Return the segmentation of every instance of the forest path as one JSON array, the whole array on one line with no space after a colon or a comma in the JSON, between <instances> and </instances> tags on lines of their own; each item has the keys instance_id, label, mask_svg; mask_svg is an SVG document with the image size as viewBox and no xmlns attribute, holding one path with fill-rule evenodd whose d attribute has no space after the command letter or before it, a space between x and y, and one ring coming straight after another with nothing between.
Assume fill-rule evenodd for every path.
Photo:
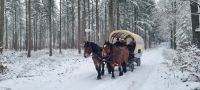
<instances>
[{"instance_id":1,"label":"forest path","mask_svg":"<svg viewBox=\"0 0 200 90\"><path fill-rule=\"evenodd\" d=\"M0 82L0 89L4 89L9 88L12 90L163 90L163 88L167 87L164 82L162 83L163 79L161 75L163 71L162 70L166 67L161 63L165 61L164 60L162 55L165 48L163 47L153 49L144 51L142 56L141 59L141 66L138 67L136 66L134 71L132 72L129 71L122 76L118 76L118 71L115 72L116 77L115 79L111 79L111 75L106 72L104 76L103 75L101 80L97 80L96 78L97 74L92 61L91 57L89 58L83 58L83 55L75 55L71 54L68 58L68 53L62 57L55 57L51 60L49 61L53 61L53 59L62 59L60 60L55 62L59 64L57 68L46 72L38 76L30 77L26 77L10 79L3 81ZM36 70L43 70L44 67L35 67L39 69ZM76 57L77 59L73 61L71 61L71 59ZM61 60L65 60L62 58L66 58L70 60L61 61ZM46 62L46 64L52 63L50 62ZM164 84L164 86L162 85L160 84Z\"/></svg>"}]
</instances>

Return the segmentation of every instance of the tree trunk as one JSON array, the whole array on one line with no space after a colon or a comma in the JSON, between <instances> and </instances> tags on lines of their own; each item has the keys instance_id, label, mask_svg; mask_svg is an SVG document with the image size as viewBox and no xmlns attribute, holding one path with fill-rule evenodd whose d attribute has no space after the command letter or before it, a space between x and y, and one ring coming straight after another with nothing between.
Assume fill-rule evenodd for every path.
<instances>
[{"instance_id":1,"label":"tree trunk","mask_svg":"<svg viewBox=\"0 0 200 90\"><path fill-rule=\"evenodd\" d=\"M92 0L92 25L91 23L92 26L91 27L93 31L95 31L97 30L94 30L94 3L93 5L94 1L95 0ZM95 40L95 34L92 34L91 38L94 43ZM95 32L93 32L93 33L94 33Z\"/></svg>"},{"instance_id":2,"label":"tree trunk","mask_svg":"<svg viewBox=\"0 0 200 90\"><path fill-rule=\"evenodd\" d=\"M35 51L37 51L38 47L38 16L36 16L36 34L35 38L36 36L35 40L36 38L35 45Z\"/></svg>"},{"instance_id":3,"label":"tree trunk","mask_svg":"<svg viewBox=\"0 0 200 90\"><path fill-rule=\"evenodd\" d=\"M90 0L88 0L87 4L88 2L88 29L92 29L90 27ZM88 35L87 40L90 41L90 32L88 32Z\"/></svg>"},{"instance_id":4,"label":"tree trunk","mask_svg":"<svg viewBox=\"0 0 200 90\"><path fill-rule=\"evenodd\" d=\"M0 0L0 53L4 52L3 51L3 43L4 29L4 0Z\"/></svg>"},{"instance_id":5,"label":"tree trunk","mask_svg":"<svg viewBox=\"0 0 200 90\"><path fill-rule=\"evenodd\" d=\"M35 42L36 38L36 21L34 17L33 24L33 28L34 26L33 31L33 43L34 47L33 45L34 51L36 51L36 44L35 46L36 40Z\"/></svg>"},{"instance_id":6,"label":"tree trunk","mask_svg":"<svg viewBox=\"0 0 200 90\"><path fill-rule=\"evenodd\" d=\"M80 33L81 35L80 24L80 0L78 0L78 52L80 55L81 51L80 43L81 39L80 41L81 38Z\"/></svg>"},{"instance_id":7,"label":"tree trunk","mask_svg":"<svg viewBox=\"0 0 200 90\"><path fill-rule=\"evenodd\" d=\"M86 39L86 31L85 33L86 25L86 0L83 0L83 5L82 18L82 41L81 42L85 41Z\"/></svg>"},{"instance_id":8,"label":"tree trunk","mask_svg":"<svg viewBox=\"0 0 200 90\"><path fill-rule=\"evenodd\" d=\"M5 20L6 24L6 40L5 49L8 49L8 19L6 15L6 22Z\"/></svg>"},{"instance_id":9,"label":"tree trunk","mask_svg":"<svg viewBox=\"0 0 200 90\"><path fill-rule=\"evenodd\" d=\"M67 47L67 35L66 31L67 33L66 28L66 20L64 18L64 24L63 22L64 27L63 25L64 29L63 27L64 31L64 41L63 48L66 49Z\"/></svg>"},{"instance_id":10,"label":"tree trunk","mask_svg":"<svg viewBox=\"0 0 200 90\"><path fill-rule=\"evenodd\" d=\"M174 17L173 24L173 49L176 49L176 10L177 12L176 7L176 1L174 1L172 5Z\"/></svg>"},{"instance_id":11,"label":"tree trunk","mask_svg":"<svg viewBox=\"0 0 200 90\"><path fill-rule=\"evenodd\" d=\"M28 2L29 1L25 0L26 4L26 31L25 36L26 34L25 39L25 48L27 52L28 48Z\"/></svg>"},{"instance_id":12,"label":"tree trunk","mask_svg":"<svg viewBox=\"0 0 200 90\"><path fill-rule=\"evenodd\" d=\"M176 49L177 45L176 47L176 19L172 22L174 23L173 28L173 42L174 40L173 44L173 48Z\"/></svg>"},{"instance_id":13,"label":"tree trunk","mask_svg":"<svg viewBox=\"0 0 200 90\"><path fill-rule=\"evenodd\" d=\"M107 22L107 4L105 4L105 26L104 24L105 28L105 39L109 38L108 37Z\"/></svg>"},{"instance_id":14,"label":"tree trunk","mask_svg":"<svg viewBox=\"0 0 200 90\"><path fill-rule=\"evenodd\" d=\"M115 30L113 28L113 0L109 0L109 31L111 31ZM111 32L109 32L109 33L110 33Z\"/></svg>"},{"instance_id":15,"label":"tree trunk","mask_svg":"<svg viewBox=\"0 0 200 90\"><path fill-rule=\"evenodd\" d=\"M55 25L56 27L55 22L55 20L53 18L53 27L52 25L53 32L52 30L53 34L53 48L56 48L56 32Z\"/></svg>"},{"instance_id":16,"label":"tree trunk","mask_svg":"<svg viewBox=\"0 0 200 90\"><path fill-rule=\"evenodd\" d=\"M69 26L70 22L69 19L69 15L68 15L67 16L67 25L66 23L67 26L66 31L67 35L66 33L67 37L66 44L67 48L70 48L70 37L69 33L70 31ZM69 10L67 10L67 13L69 14L69 11L68 13ZM68 7L68 9L69 9L69 8Z\"/></svg>"},{"instance_id":17,"label":"tree trunk","mask_svg":"<svg viewBox=\"0 0 200 90\"><path fill-rule=\"evenodd\" d=\"M37 15L34 19L34 23L33 21L34 25L34 51L37 51Z\"/></svg>"},{"instance_id":18,"label":"tree trunk","mask_svg":"<svg viewBox=\"0 0 200 90\"><path fill-rule=\"evenodd\" d=\"M39 48L41 51L42 47L42 25L40 24L39 37ZM40 21L40 23L41 23L41 22Z\"/></svg>"},{"instance_id":19,"label":"tree trunk","mask_svg":"<svg viewBox=\"0 0 200 90\"><path fill-rule=\"evenodd\" d=\"M100 1L96 0L96 41L95 39L96 43L99 43L99 36L100 38L99 34L100 36L99 27L99 17L98 4L98 2Z\"/></svg>"},{"instance_id":20,"label":"tree trunk","mask_svg":"<svg viewBox=\"0 0 200 90\"><path fill-rule=\"evenodd\" d=\"M148 38L147 36L148 40L148 44L149 48L153 48L151 46L151 42L150 31L148 31Z\"/></svg>"},{"instance_id":21,"label":"tree trunk","mask_svg":"<svg viewBox=\"0 0 200 90\"><path fill-rule=\"evenodd\" d=\"M171 36L170 40L171 44L170 42L171 45L170 45L172 49L174 48L173 45L173 27L171 23L170 26L170 34L171 32L170 38Z\"/></svg>"},{"instance_id":22,"label":"tree trunk","mask_svg":"<svg viewBox=\"0 0 200 90\"><path fill-rule=\"evenodd\" d=\"M28 11L29 22L28 20L29 24L28 26L29 26L28 40L28 53L27 57L31 57L32 41L32 37L31 30L31 0L28 0L28 9L29 13Z\"/></svg>"},{"instance_id":23,"label":"tree trunk","mask_svg":"<svg viewBox=\"0 0 200 90\"><path fill-rule=\"evenodd\" d=\"M197 13L198 11L198 5L199 4L195 3L196 2L199 0L193 0L195 2L192 2L191 0L190 2L191 12L192 26L193 40L192 42L198 46L199 49L200 47L200 31L194 31L198 28L200 28L199 25L199 15L193 13Z\"/></svg>"},{"instance_id":24,"label":"tree trunk","mask_svg":"<svg viewBox=\"0 0 200 90\"><path fill-rule=\"evenodd\" d=\"M72 48L75 48L75 43L74 38L75 30L74 29L75 25L74 24L75 20L74 7L74 0L72 0Z\"/></svg>"},{"instance_id":25,"label":"tree trunk","mask_svg":"<svg viewBox=\"0 0 200 90\"><path fill-rule=\"evenodd\" d=\"M49 0L49 56L52 56L52 30L51 25L52 27L51 23L51 19L52 9L52 0Z\"/></svg>"},{"instance_id":26,"label":"tree trunk","mask_svg":"<svg viewBox=\"0 0 200 90\"><path fill-rule=\"evenodd\" d=\"M134 17L131 17L131 31L134 32Z\"/></svg>"},{"instance_id":27,"label":"tree trunk","mask_svg":"<svg viewBox=\"0 0 200 90\"><path fill-rule=\"evenodd\" d=\"M12 34L12 49L15 50L15 13L14 15L15 11L14 13L15 10L14 4L12 4L12 7L14 10L12 13L12 20L13 18L12 25L12 31L13 29ZM14 3L14 1L11 2Z\"/></svg>"},{"instance_id":28,"label":"tree trunk","mask_svg":"<svg viewBox=\"0 0 200 90\"><path fill-rule=\"evenodd\" d=\"M19 35L20 41L19 42L19 46L21 52L22 50L22 24L23 26L22 22L23 23L21 19L20 20L20 24Z\"/></svg>"},{"instance_id":29,"label":"tree trunk","mask_svg":"<svg viewBox=\"0 0 200 90\"><path fill-rule=\"evenodd\" d=\"M119 4L119 0L116 1L117 5L116 8L117 6L117 30L121 29L120 28L120 13L119 9L120 11Z\"/></svg>"},{"instance_id":30,"label":"tree trunk","mask_svg":"<svg viewBox=\"0 0 200 90\"><path fill-rule=\"evenodd\" d=\"M144 36L145 48L146 50L147 48L147 42L148 44L147 39L147 34L146 25L145 27Z\"/></svg>"},{"instance_id":31,"label":"tree trunk","mask_svg":"<svg viewBox=\"0 0 200 90\"><path fill-rule=\"evenodd\" d=\"M61 28L62 30L61 25L62 27L61 23L62 25L61 20L62 12L61 14L62 8L62 3L61 5L62 1L61 3L62 0L60 0L60 26L59 39L59 53L63 53L61 51L61 42L62 36L61 35L62 31Z\"/></svg>"},{"instance_id":32,"label":"tree trunk","mask_svg":"<svg viewBox=\"0 0 200 90\"><path fill-rule=\"evenodd\" d=\"M17 8L15 4L14 8L15 6L14 17L14 36L15 34L14 38L15 36L14 41L14 50L16 50L17 52L18 48L18 35L16 21L17 23L16 18L17 18L16 13L16 8Z\"/></svg>"},{"instance_id":33,"label":"tree trunk","mask_svg":"<svg viewBox=\"0 0 200 90\"><path fill-rule=\"evenodd\" d=\"M134 28L135 26L134 30L136 34L140 34L139 33L137 29L137 9L135 5L134 7Z\"/></svg>"}]
</instances>

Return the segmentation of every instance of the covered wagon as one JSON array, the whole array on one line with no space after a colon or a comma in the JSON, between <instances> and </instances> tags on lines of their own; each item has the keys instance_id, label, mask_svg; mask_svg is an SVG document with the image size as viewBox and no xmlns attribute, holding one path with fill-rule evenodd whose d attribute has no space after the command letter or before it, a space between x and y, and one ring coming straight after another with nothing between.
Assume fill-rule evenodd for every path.
<instances>
[{"instance_id":1,"label":"covered wagon","mask_svg":"<svg viewBox=\"0 0 200 90\"><path fill-rule=\"evenodd\" d=\"M112 32L111 32L109 37L109 41L112 41L110 42L115 43L117 39L119 39L125 41L125 42L128 46L131 42L134 42L135 43L135 47L132 48L134 49L129 49L134 51L128 51L133 53L131 53L129 55L130 58L129 59L130 64L129 62L130 65L129 65L133 70L134 66L134 62L133 64L134 60L137 64L137 66L140 66L141 62L141 59L140 58L142 53L144 49L144 41L142 37L137 34L134 33L127 30L116 30Z\"/></svg>"}]
</instances>

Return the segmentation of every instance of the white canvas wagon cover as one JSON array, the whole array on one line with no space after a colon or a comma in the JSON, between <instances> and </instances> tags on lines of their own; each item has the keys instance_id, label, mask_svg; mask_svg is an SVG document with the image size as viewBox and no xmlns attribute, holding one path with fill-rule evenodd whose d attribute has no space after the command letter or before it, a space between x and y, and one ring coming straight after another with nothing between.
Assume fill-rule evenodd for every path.
<instances>
[{"instance_id":1,"label":"white canvas wagon cover","mask_svg":"<svg viewBox=\"0 0 200 90\"><path fill-rule=\"evenodd\" d=\"M109 40L112 41L113 41L114 38L119 38L123 39L127 41L129 39L131 39L135 41L136 43L136 47L134 52L137 53L139 49L142 51L144 50L144 41L142 37L137 34L134 33L127 30L116 30L112 32L111 33L109 37Z\"/></svg>"}]
</instances>

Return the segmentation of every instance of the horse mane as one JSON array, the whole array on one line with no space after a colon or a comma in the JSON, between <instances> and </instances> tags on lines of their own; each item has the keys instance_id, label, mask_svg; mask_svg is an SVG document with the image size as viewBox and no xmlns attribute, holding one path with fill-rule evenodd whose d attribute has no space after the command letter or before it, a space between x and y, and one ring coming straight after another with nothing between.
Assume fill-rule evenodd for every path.
<instances>
[{"instance_id":1,"label":"horse mane","mask_svg":"<svg viewBox=\"0 0 200 90\"><path fill-rule=\"evenodd\" d=\"M92 53L97 54L99 54L97 53L102 51L102 48L100 46L93 42L88 42L90 45L92 49Z\"/></svg>"},{"instance_id":2,"label":"horse mane","mask_svg":"<svg viewBox=\"0 0 200 90\"><path fill-rule=\"evenodd\" d=\"M114 45L114 44L109 42L108 40L106 43L105 41L105 44L110 46L112 50L113 47L116 47L116 45Z\"/></svg>"}]
</instances>

